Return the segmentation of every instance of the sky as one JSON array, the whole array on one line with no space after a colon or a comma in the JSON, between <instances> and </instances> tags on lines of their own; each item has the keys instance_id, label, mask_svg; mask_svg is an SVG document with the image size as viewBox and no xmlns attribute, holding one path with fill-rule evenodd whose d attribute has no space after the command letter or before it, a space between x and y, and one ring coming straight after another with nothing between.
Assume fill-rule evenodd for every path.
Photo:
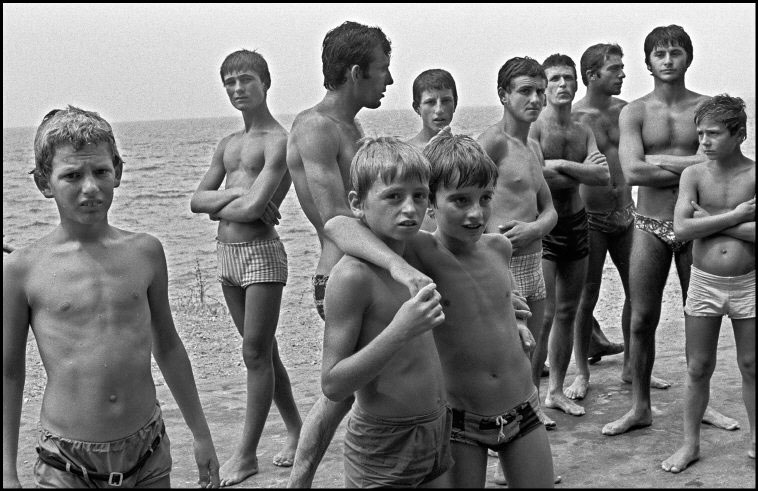
<instances>
[{"instance_id":1,"label":"sky","mask_svg":"<svg viewBox=\"0 0 758 491\"><path fill-rule=\"evenodd\" d=\"M705 94L725 93L755 100L755 32L756 10L755 3L623 4L544 3L534 4L291 4L3 4L3 127L36 126L49 110L69 104L98 112L111 122L234 116L239 113L229 104L218 73L225 55L242 48L258 50L268 61L272 81L267 100L273 114L294 114L319 102L325 93L320 59L323 36L346 19L382 28L392 43L391 70L394 80L381 104L384 109L411 109L413 79L423 70L443 67L455 77L461 106L497 105L496 74L507 58L527 55L540 61L556 52L570 55L578 66L581 53L592 44L614 41L623 47L626 78L620 97L630 101L652 91L652 80L644 64L643 39L655 26L681 24L693 40L694 58L686 77L687 88ZM576 100L585 94L581 83Z\"/></svg>"}]
</instances>

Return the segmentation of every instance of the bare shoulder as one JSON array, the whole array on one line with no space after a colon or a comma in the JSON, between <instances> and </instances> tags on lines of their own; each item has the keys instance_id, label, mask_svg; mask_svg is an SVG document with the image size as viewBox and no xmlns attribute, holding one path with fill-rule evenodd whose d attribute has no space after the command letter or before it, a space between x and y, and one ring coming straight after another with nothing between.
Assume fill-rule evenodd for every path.
<instances>
[{"instance_id":1,"label":"bare shoulder","mask_svg":"<svg viewBox=\"0 0 758 491\"><path fill-rule=\"evenodd\" d=\"M151 261L164 256L164 249L159 239L150 234L142 232L133 232L114 228L116 232L114 235L112 245L115 248L123 248L124 251L129 251L138 256L142 256Z\"/></svg>"},{"instance_id":2,"label":"bare shoulder","mask_svg":"<svg viewBox=\"0 0 758 491\"><path fill-rule=\"evenodd\" d=\"M477 138L477 142L483 147L490 146L494 145L503 140L504 134L497 124L493 124L485 129Z\"/></svg>"},{"instance_id":3,"label":"bare shoulder","mask_svg":"<svg viewBox=\"0 0 758 491\"><path fill-rule=\"evenodd\" d=\"M498 233L486 233L481 236L479 243L484 247L484 249L499 256L501 256L510 260L512 252L512 246L510 240L505 235Z\"/></svg>"},{"instance_id":4,"label":"bare shoulder","mask_svg":"<svg viewBox=\"0 0 758 491\"><path fill-rule=\"evenodd\" d=\"M338 288L344 294L348 294L355 297L359 297L362 293L367 293L375 277L374 268L368 263L358 258L348 255L344 255L333 268L330 273L327 287Z\"/></svg>"},{"instance_id":5,"label":"bare shoulder","mask_svg":"<svg viewBox=\"0 0 758 491\"><path fill-rule=\"evenodd\" d=\"M313 107L305 110L298 114L292 124L291 133L292 137L299 137L303 135L309 135L315 132L332 131L336 126L335 122Z\"/></svg>"}]
</instances>

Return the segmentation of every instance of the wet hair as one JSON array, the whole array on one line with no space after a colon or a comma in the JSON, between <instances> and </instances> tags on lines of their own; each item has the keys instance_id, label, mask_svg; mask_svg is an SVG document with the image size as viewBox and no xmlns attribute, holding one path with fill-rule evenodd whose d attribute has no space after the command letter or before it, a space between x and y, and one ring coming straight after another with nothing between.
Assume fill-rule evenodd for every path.
<instances>
[{"instance_id":1,"label":"wet hair","mask_svg":"<svg viewBox=\"0 0 758 491\"><path fill-rule=\"evenodd\" d=\"M107 143L110 147L114 168L124 163L118 151L112 129L109 123L97 113L84 110L70 105L65 109L55 109L47 113L44 117L36 132L34 141L35 169L31 171L38 186L42 188L46 187L52 170L52 163L56 150L59 146L70 145L77 151L86 145L91 144Z\"/></svg>"},{"instance_id":2,"label":"wet hair","mask_svg":"<svg viewBox=\"0 0 758 491\"><path fill-rule=\"evenodd\" d=\"M691 39L681 26L671 24L668 26L660 26L653 29L646 37L644 41L645 64L650 67L649 57L651 52L657 47L661 47L677 45L684 49L687 55L687 65L691 64L693 57L693 47Z\"/></svg>"},{"instance_id":3,"label":"wet hair","mask_svg":"<svg viewBox=\"0 0 758 491\"><path fill-rule=\"evenodd\" d=\"M267 63L263 56L255 51L250 51L245 49L241 49L230 54L223 60L220 70L220 75L223 83L225 75L235 72L243 71L249 69L256 73L260 78L266 89L269 89L271 84L270 74Z\"/></svg>"},{"instance_id":4,"label":"wet hair","mask_svg":"<svg viewBox=\"0 0 758 491\"><path fill-rule=\"evenodd\" d=\"M723 124L729 131L732 136L741 131L746 138L746 124L747 118L744 101L738 97L731 97L727 94L719 94L699 104L696 109L694 119L696 125L702 121L708 119Z\"/></svg>"},{"instance_id":5,"label":"wet hair","mask_svg":"<svg viewBox=\"0 0 758 491\"><path fill-rule=\"evenodd\" d=\"M425 90L438 90L449 89L453 92L454 104L457 108L458 96L455 81L450 73L442 69L430 69L424 71L416 77L412 86L413 98L412 107L416 110L419 108L421 97Z\"/></svg>"},{"instance_id":6,"label":"wet hair","mask_svg":"<svg viewBox=\"0 0 758 491\"><path fill-rule=\"evenodd\" d=\"M388 185L396 179L410 180L415 179L425 184L429 181L431 170L430 164L418 148L395 137L382 137L374 138L366 137L359 141L360 146L351 163L350 176L352 189L357 193L359 200L363 201L371 187L377 179Z\"/></svg>"},{"instance_id":7,"label":"wet hair","mask_svg":"<svg viewBox=\"0 0 758 491\"><path fill-rule=\"evenodd\" d=\"M580 59L580 69L582 81L585 86L588 86L588 80L587 73L589 70L593 74L597 73L603 66L610 56L616 56L623 57L623 49L617 44L600 43L591 46L585 50Z\"/></svg>"},{"instance_id":8,"label":"wet hair","mask_svg":"<svg viewBox=\"0 0 758 491\"><path fill-rule=\"evenodd\" d=\"M324 77L324 85L327 90L335 90L347 81L345 73L352 65L358 65L363 73L367 74L369 65L371 61L374 48L378 45L388 57L391 53L391 42L379 27L371 27L351 21L347 21L339 26L329 31L324 38L322 48L322 69Z\"/></svg>"},{"instance_id":9,"label":"wet hair","mask_svg":"<svg viewBox=\"0 0 758 491\"><path fill-rule=\"evenodd\" d=\"M546 58L542 64L542 67L546 72L547 68L565 66L572 68L574 75L576 81L577 76L575 63L572 58L567 55L561 54L556 53L551 55Z\"/></svg>"},{"instance_id":10,"label":"wet hair","mask_svg":"<svg viewBox=\"0 0 758 491\"><path fill-rule=\"evenodd\" d=\"M436 204L436 192L439 187L452 188L450 187L460 188L466 186L473 186L484 187L490 184L495 184L498 176L498 170L496 165L479 144L472 138L466 135L452 135L443 133L433 138L424 149L423 154L431 164L431 177L429 181L430 194L429 199L431 204Z\"/></svg>"},{"instance_id":11,"label":"wet hair","mask_svg":"<svg viewBox=\"0 0 758 491\"><path fill-rule=\"evenodd\" d=\"M525 57L515 57L508 60L500 69L498 73L497 86L498 90L501 88L508 93L511 90L510 83L512 79L519 76L542 77L547 83L547 78L544 70L538 62L527 56Z\"/></svg>"}]
</instances>

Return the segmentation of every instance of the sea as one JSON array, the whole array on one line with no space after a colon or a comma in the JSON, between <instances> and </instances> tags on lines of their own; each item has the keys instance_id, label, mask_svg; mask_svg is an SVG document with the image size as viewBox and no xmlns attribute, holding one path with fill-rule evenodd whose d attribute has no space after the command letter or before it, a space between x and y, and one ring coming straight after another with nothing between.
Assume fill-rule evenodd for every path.
<instances>
[{"instance_id":1,"label":"sea","mask_svg":"<svg viewBox=\"0 0 758 491\"><path fill-rule=\"evenodd\" d=\"M205 280L209 293L221 298L220 288L215 280L215 239L217 223L210 221L206 215L192 213L189 206L190 198L207 169L214 151L221 138L242 128L242 118L232 117L113 123L118 148L125 163L120 186L116 191L109 218L110 224L123 229L150 233L160 239L165 249L169 272L169 292L173 297L198 281L198 274ZM51 231L59 222L54 200L44 198L37 189L29 172L34 168L33 143L35 127L3 129L3 240L17 248L29 244ZM357 116L367 136L396 136L407 140L420 130L420 118L411 110L363 110ZM306 240L318 247L315 231L302 212L292 187L280 208L282 216L279 232L286 247L288 242ZM484 129L502 118L502 106L461 107L456 110L452 131L477 137ZM755 104L748 100L748 139L743 145L743 153L755 160ZM276 117L288 131L296 115L281 115ZM311 270L299 273L310 276Z\"/></svg>"}]
</instances>

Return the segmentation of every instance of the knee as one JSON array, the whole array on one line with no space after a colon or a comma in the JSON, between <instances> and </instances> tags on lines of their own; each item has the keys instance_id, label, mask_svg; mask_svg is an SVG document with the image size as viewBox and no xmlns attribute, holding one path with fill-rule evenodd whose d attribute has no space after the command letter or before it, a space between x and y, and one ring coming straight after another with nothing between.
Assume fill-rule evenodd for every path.
<instances>
[{"instance_id":1,"label":"knee","mask_svg":"<svg viewBox=\"0 0 758 491\"><path fill-rule=\"evenodd\" d=\"M748 355L744 354L738 355L737 360L738 366L743 378L747 378L754 381L755 377L755 355L756 354L752 353Z\"/></svg>"},{"instance_id":2,"label":"knee","mask_svg":"<svg viewBox=\"0 0 758 491\"><path fill-rule=\"evenodd\" d=\"M715 360L702 359L690 357L687 364L687 370L689 379L695 383L700 383L709 381L715 369Z\"/></svg>"},{"instance_id":3,"label":"knee","mask_svg":"<svg viewBox=\"0 0 758 491\"><path fill-rule=\"evenodd\" d=\"M270 346L266 348L257 343L244 343L242 351L243 361L248 369L257 369L263 366L272 366L272 351Z\"/></svg>"}]
</instances>

